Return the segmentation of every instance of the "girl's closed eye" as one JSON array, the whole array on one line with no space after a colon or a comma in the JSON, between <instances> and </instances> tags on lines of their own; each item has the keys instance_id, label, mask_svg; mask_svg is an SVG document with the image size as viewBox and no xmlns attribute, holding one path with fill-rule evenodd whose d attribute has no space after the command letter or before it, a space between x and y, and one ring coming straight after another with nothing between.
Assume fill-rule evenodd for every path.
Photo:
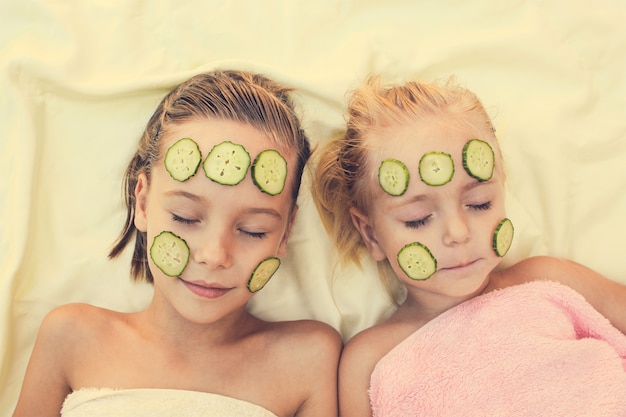
<instances>
[{"instance_id":1,"label":"girl's closed eye","mask_svg":"<svg viewBox=\"0 0 626 417\"><path fill-rule=\"evenodd\" d=\"M426 225L432 216L430 215L427 216L420 219L411 221L407 221L405 222L405 226L409 228L416 229Z\"/></svg>"},{"instance_id":2,"label":"girl's closed eye","mask_svg":"<svg viewBox=\"0 0 626 417\"><path fill-rule=\"evenodd\" d=\"M240 233L248 237L256 239L264 239L267 235L267 233L265 232L255 232L243 229L239 229Z\"/></svg>"},{"instance_id":3,"label":"girl's closed eye","mask_svg":"<svg viewBox=\"0 0 626 417\"><path fill-rule=\"evenodd\" d=\"M189 225L194 224L198 222L198 220L185 218L180 216L176 214L172 214L172 217L173 221L184 224Z\"/></svg>"},{"instance_id":4,"label":"girl's closed eye","mask_svg":"<svg viewBox=\"0 0 626 417\"><path fill-rule=\"evenodd\" d=\"M490 201L488 201L483 203L477 204L468 204L468 207L473 210L481 211L485 211L490 210L492 206L492 202Z\"/></svg>"}]
</instances>

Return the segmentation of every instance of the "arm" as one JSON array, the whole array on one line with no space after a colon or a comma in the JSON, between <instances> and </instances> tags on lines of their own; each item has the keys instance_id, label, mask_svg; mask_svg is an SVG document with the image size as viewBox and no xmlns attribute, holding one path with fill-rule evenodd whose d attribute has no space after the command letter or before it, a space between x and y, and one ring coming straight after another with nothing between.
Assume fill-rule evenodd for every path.
<instances>
[{"instance_id":1,"label":"arm","mask_svg":"<svg viewBox=\"0 0 626 417\"><path fill-rule=\"evenodd\" d=\"M342 354L339 366L339 409L341 417L372 417L372 412L368 392L371 374L376 364L380 358L376 348L377 345L375 340L370 340L369 334L365 332L354 337L346 346Z\"/></svg>"},{"instance_id":2,"label":"arm","mask_svg":"<svg viewBox=\"0 0 626 417\"><path fill-rule=\"evenodd\" d=\"M68 315L61 309L56 309L47 315L40 328L31 356L26 372L21 391L13 416L59 416L64 399L71 391L65 376L64 365L67 354L63 349L66 345L65 332L68 327Z\"/></svg>"},{"instance_id":3,"label":"arm","mask_svg":"<svg viewBox=\"0 0 626 417\"><path fill-rule=\"evenodd\" d=\"M309 333L309 337L302 338L303 342L300 346L300 352L308 352L305 360L300 363L306 367L299 374L301 381L293 383L306 383L311 387L308 396L296 413L295 417L337 417L337 369L340 355L343 344L340 335L330 326L320 325L318 329Z\"/></svg>"},{"instance_id":4,"label":"arm","mask_svg":"<svg viewBox=\"0 0 626 417\"><path fill-rule=\"evenodd\" d=\"M544 279L559 282L570 287L581 294L592 306L608 319L617 328L626 335L626 286L611 280L583 265L568 260L544 256L540 256L527 259L512 267L514 269L519 269L515 274L519 276Z\"/></svg>"}]
</instances>

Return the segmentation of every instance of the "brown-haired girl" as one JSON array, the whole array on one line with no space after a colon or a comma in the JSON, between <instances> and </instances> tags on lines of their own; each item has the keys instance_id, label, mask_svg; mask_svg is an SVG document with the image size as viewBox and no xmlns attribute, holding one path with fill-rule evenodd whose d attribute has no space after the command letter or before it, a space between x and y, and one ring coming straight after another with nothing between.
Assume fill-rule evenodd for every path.
<instances>
[{"instance_id":1,"label":"brown-haired girl","mask_svg":"<svg viewBox=\"0 0 626 417\"><path fill-rule=\"evenodd\" d=\"M217 71L194 76L169 92L151 117L125 175L126 200L128 215L124 229L110 256L115 257L134 240L132 277L153 283L154 291L150 305L142 312L122 313L82 304L63 305L50 312L42 324L28 368L14 416L90 416L103 415L190 416L194 415L271 416L337 416L336 372L341 343L338 333L328 325L315 321L265 322L246 312L247 303L274 273L286 251L289 234L294 222L301 175L310 153L309 144L289 97L290 90L263 76L243 71Z\"/></svg>"}]
</instances>

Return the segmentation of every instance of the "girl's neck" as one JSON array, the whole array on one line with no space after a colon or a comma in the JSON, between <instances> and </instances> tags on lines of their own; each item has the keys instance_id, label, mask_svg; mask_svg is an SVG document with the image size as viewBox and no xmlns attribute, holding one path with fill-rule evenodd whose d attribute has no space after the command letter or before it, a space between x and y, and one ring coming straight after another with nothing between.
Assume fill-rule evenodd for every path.
<instances>
[{"instance_id":1,"label":"girl's neck","mask_svg":"<svg viewBox=\"0 0 626 417\"><path fill-rule=\"evenodd\" d=\"M412 320L422 323L428 322L446 311L462 303L485 293L491 290L491 279L487 279L482 286L472 293L458 297L453 297L430 292L426 292L417 288L407 288L407 296L405 300L399 308L396 314L408 320Z\"/></svg>"},{"instance_id":2,"label":"girl's neck","mask_svg":"<svg viewBox=\"0 0 626 417\"><path fill-rule=\"evenodd\" d=\"M198 323L190 321L178 314L169 304L160 302L154 297L147 309L137 314L137 324L147 335L160 343L166 344L179 349L183 348L188 349L192 346L223 346L235 342L258 329L264 323L247 312L244 305L241 309L236 310L216 321L209 323Z\"/></svg>"}]
</instances>

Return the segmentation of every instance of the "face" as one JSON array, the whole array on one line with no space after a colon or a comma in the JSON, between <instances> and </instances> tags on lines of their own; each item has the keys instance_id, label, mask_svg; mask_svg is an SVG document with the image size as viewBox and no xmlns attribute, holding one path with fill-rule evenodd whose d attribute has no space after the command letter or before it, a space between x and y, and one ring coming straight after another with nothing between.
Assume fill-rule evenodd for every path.
<instances>
[{"instance_id":1,"label":"face","mask_svg":"<svg viewBox=\"0 0 626 417\"><path fill-rule=\"evenodd\" d=\"M372 203L367 214L352 210L353 221L361 233L372 257L377 261L388 259L395 273L405 284L410 291L420 290L457 298L470 296L484 288L488 281L488 275L496 267L500 260L492 248L493 233L499 222L505 217L503 176L501 161L496 152L495 169L491 180L481 182L467 174L463 166L462 157L464 145L473 137L490 142L484 133L467 131L441 124L424 131L422 125L409 124L389 129L383 146L378 146L375 138L371 140L370 165L376 172L371 175L370 184ZM418 242L427 247L437 262L437 272L425 281L410 280L399 265L397 258L399 252L406 244ZM454 173L451 180L443 185L428 185L420 179L419 161L427 152L443 152L451 155L454 165ZM378 168L383 160L393 158L404 163L409 171L409 179L407 191L398 197L390 195L382 189L377 179Z\"/></svg>"},{"instance_id":2,"label":"face","mask_svg":"<svg viewBox=\"0 0 626 417\"><path fill-rule=\"evenodd\" d=\"M169 231L185 240L190 250L189 262L179 277L166 276L149 257L149 266L154 278L155 296L165 300L184 317L193 322L206 322L215 321L233 311L241 311L252 296L247 287L248 280L258 263L268 257L281 257L285 254L288 235L296 212L291 198L290 187L294 179L288 178L283 192L276 195L265 194L254 184L249 169L243 180L235 185L224 185L207 178L201 165L195 175L185 181L177 181L166 171L163 157L153 167L149 185L145 175L140 176L136 191L137 205L135 224L139 230L146 232L149 246L160 232ZM276 149L283 155L289 166L295 166L295 155L278 148L260 131L251 126L229 121L203 119L185 122L170 129L161 142L162 156L170 146L182 138L190 138L198 144L203 160L214 146L227 140L243 146L250 155L252 161L263 150Z\"/></svg>"}]
</instances>

